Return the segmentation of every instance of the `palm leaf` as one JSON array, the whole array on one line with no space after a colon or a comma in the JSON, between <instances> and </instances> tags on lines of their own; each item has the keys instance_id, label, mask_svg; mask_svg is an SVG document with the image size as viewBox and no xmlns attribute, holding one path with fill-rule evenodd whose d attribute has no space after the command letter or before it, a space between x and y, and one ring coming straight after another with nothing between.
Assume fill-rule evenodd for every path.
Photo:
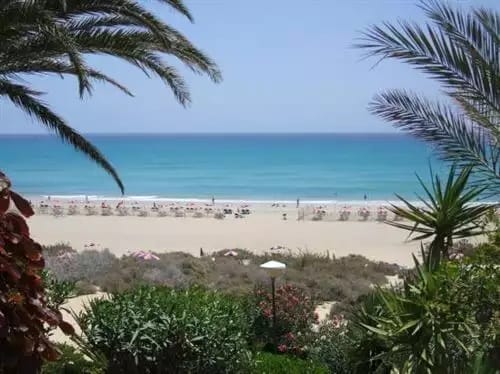
<instances>
[{"instance_id":1,"label":"palm leaf","mask_svg":"<svg viewBox=\"0 0 500 374\"><path fill-rule=\"evenodd\" d=\"M28 86L14 83L14 79L23 78L31 74L55 74L61 76L69 75L77 78L80 95L92 92L94 81L109 83L131 96L130 91L117 81L89 64L87 60L88 55L96 54L116 57L139 68L148 76L157 76L171 89L178 102L185 106L190 103L190 94L184 79L177 70L165 62L165 57L173 56L194 72L206 75L215 82L221 82L221 73L214 61L196 47L180 32L166 23L142 3L134 0L80 0L76 1L56 0L33 1L11 0L0 0L0 79L3 88L0 93L57 134L96 162L114 177L123 193L123 186L115 171L99 151L76 132L39 100L40 93L30 90ZM158 1L193 22L192 15L182 0L160 0Z\"/></svg>"},{"instance_id":2,"label":"palm leaf","mask_svg":"<svg viewBox=\"0 0 500 374\"><path fill-rule=\"evenodd\" d=\"M105 158L98 149L64 122L58 115L53 112L36 97L41 94L24 86L3 80L0 80L0 96L6 96L15 104L59 136L63 141L72 145L75 149L80 151L100 166L113 177L123 194L124 186L116 171L113 167Z\"/></svg>"}]
</instances>

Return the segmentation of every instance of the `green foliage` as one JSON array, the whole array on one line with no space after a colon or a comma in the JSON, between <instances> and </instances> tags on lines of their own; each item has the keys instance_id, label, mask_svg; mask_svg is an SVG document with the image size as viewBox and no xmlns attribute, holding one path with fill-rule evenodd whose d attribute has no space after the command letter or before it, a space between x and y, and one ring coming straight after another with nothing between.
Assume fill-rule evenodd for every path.
<instances>
[{"instance_id":1,"label":"green foliage","mask_svg":"<svg viewBox=\"0 0 500 374\"><path fill-rule=\"evenodd\" d=\"M443 373L472 372L474 366L485 368L500 367L494 359L499 350L500 314L500 273L495 265L489 265L473 263L466 264L449 262L443 265L437 272L429 273L419 267L414 279L407 279L402 289L389 289L377 288L373 294L363 302L354 314L349 333L353 342L352 359L357 373L397 370L401 372L436 372Z\"/></svg>"},{"instance_id":2,"label":"green foliage","mask_svg":"<svg viewBox=\"0 0 500 374\"><path fill-rule=\"evenodd\" d=\"M328 368L322 365L309 360L305 360L285 355L280 355L261 352L256 355L255 361L256 365L252 373L257 374L325 374L329 373Z\"/></svg>"},{"instance_id":3,"label":"green foliage","mask_svg":"<svg viewBox=\"0 0 500 374\"><path fill-rule=\"evenodd\" d=\"M42 280L44 284L45 288L45 296L46 296L48 305L53 309L58 310L62 304L66 302L69 297L75 296L75 282L67 281L61 281L57 279L52 275L50 271L46 270L42 272Z\"/></svg>"},{"instance_id":4,"label":"green foliage","mask_svg":"<svg viewBox=\"0 0 500 374\"><path fill-rule=\"evenodd\" d=\"M469 259L465 260L473 263L492 264L500 265L500 245L496 244L487 243L483 243L475 247L471 256L470 261Z\"/></svg>"},{"instance_id":5,"label":"green foliage","mask_svg":"<svg viewBox=\"0 0 500 374\"><path fill-rule=\"evenodd\" d=\"M428 252L424 257L426 268L432 271L437 269L442 259L448 259L454 239L466 238L484 233L483 216L491 210L491 206L486 204L472 204L479 195L483 192L484 188L469 187L468 183L472 168L464 168L457 176L455 166L451 166L447 181L443 186L440 177L431 173L432 183L432 191L427 187L419 177L419 181L426 194L426 198L419 197L423 207L417 206L397 195L400 200L404 203L405 207L393 205L390 210L402 217L408 219L410 223L387 221L390 225L410 231L410 235L420 233L413 240L421 240L433 237Z\"/></svg>"},{"instance_id":6,"label":"green foliage","mask_svg":"<svg viewBox=\"0 0 500 374\"><path fill-rule=\"evenodd\" d=\"M357 46L366 50L368 56L400 60L425 73L442 84L444 91L457 106L435 103L403 90L391 90L376 96L370 108L374 114L393 123L397 127L427 142L431 143L442 158L462 166L473 166L477 176L476 181L488 187L492 194L500 192L500 70L499 55L500 14L493 9L473 8L468 12L459 8L455 8L443 1L426 0L419 3L430 21L422 26L410 22L386 23L368 28Z\"/></svg>"},{"instance_id":7,"label":"green foliage","mask_svg":"<svg viewBox=\"0 0 500 374\"><path fill-rule=\"evenodd\" d=\"M57 346L57 348L61 353L59 360L45 364L42 369L42 374L104 374L104 368L93 362L85 358L85 356L69 345L62 344Z\"/></svg>"},{"instance_id":8,"label":"green foliage","mask_svg":"<svg viewBox=\"0 0 500 374\"><path fill-rule=\"evenodd\" d=\"M308 357L314 361L324 364L328 368L330 373L335 374L350 374L351 372L348 356L351 342L347 339L345 326L336 326L329 321L329 322L321 324L318 331L315 335L315 337L311 342Z\"/></svg>"},{"instance_id":9,"label":"green foliage","mask_svg":"<svg viewBox=\"0 0 500 374\"><path fill-rule=\"evenodd\" d=\"M249 353L246 348L249 328L243 308L235 301L218 293L194 289L183 291L177 291L161 287L144 287L114 295L108 300L93 300L79 319L84 335L83 343L89 351L101 353L108 361L107 373L170 373L174 372L207 373L237 372L250 364Z\"/></svg>"}]
</instances>

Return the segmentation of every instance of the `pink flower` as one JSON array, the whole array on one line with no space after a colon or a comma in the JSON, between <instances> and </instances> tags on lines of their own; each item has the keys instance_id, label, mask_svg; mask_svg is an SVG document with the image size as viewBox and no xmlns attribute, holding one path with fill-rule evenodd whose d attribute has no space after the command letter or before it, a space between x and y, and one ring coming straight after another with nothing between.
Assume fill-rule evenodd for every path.
<instances>
[{"instance_id":1,"label":"pink flower","mask_svg":"<svg viewBox=\"0 0 500 374\"><path fill-rule=\"evenodd\" d=\"M263 314L266 318L270 318L272 315L272 313L270 309L265 309L263 310Z\"/></svg>"},{"instance_id":2,"label":"pink flower","mask_svg":"<svg viewBox=\"0 0 500 374\"><path fill-rule=\"evenodd\" d=\"M277 349L278 349L279 352L283 353L287 351L287 346L284 344L280 344L282 345L279 345Z\"/></svg>"}]
</instances>

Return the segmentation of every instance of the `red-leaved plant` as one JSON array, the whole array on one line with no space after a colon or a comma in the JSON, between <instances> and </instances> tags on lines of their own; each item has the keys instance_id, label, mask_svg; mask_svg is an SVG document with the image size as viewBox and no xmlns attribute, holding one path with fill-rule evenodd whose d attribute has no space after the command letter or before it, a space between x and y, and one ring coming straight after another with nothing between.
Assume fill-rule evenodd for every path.
<instances>
[{"instance_id":1,"label":"red-leaved plant","mask_svg":"<svg viewBox=\"0 0 500 374\"><path fill-rule=\"evenodd\" d=\"M258 287L255 291L256 302L258 313L257 317L254 322L254 330L257 342L264 345L266 349L276 352L292 354L298 356L302 356L306 354L305 348L310 339L313 324L318 323L318 317L315 311L315 306L309 295L303 290L291 284L286 284L277 288L275 293L276 315L276 326L273 327L272 304L272 296L268 287Z\"/></svg>"},{"instance_id":2,"label":"red-leaved plant","mask_svg":"<svg viewBox=\"0 0 500 374\"><path fill-rule=\"evenodd\" d=\"M48 307L41 276L41 272L44 267L44 260L42 254L42 247L30 238L29 229L24 217L28 218L34 214L33 210L29 202L10 189L12 182L0 171L0 373L38 373L44 360L57 360L58 352L48 338L48 330L58 327L67 334L74 334L73 327L62 319L61 313Z\"/></svg>"}]
</instances>

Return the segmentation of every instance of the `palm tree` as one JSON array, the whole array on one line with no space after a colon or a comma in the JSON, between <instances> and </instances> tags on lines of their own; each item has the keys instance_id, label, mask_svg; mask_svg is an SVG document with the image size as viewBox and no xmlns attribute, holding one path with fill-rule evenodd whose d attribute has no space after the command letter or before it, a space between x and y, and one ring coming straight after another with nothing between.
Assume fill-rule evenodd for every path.
<instances>
[{"instance_id":1,"label":"palm tree","mask_svg":"<svg viewBox=\"0 0 500 374\"><path fill-rule=\"evenodd\" d=\"M500 194L500 13L490 9L481 8L473 9L468 13L435 0L420 1L420 6L431 21L422 26L410 22L388 23L367 29L357 47L365 49L367 57L373 56L401 60L413 66L441 83L452 104L436 103L404 90L390 90L376 96L369 107L373 113L390 122L396 127L432 144L443 159L453 162L460 166L473 166L477 174L476 182L489 185L489 193Z\"/></svg>"},{"instance_id":2,"label":"palm tree","mask_svg":"<svg viewBox=\"0 0 500 374\"><path fill-rule=\"evenodd\" d=\"M115 180L123 193L123 185L116 171L97 148L71 127L41 100L42 93L32 89L20 78L30 74L39 74L77 77L80 95L91 94L93 81L102 81L113 85L127 94L132 95L125 86L88 64L87 57L94 54L116 57L139 68L148 76L153 75L159 77L173 92L176 99L186 107L190 102L189 90L184 80L177 70L166 62L164 56L171 55L196 73L208 75L215 83L221 81L221 74L215 63L178 31L161 20L137 1L131 0L76 0L72 1L58 0L0 0L0 95L5 97L59 136L62 140L69 143L105 169ZM192 21L192 16L181 0L158 0Z\"/></svg>"},{"instance_id":3,"label":"palm tree","mask_svg":"<svg viewBox=\"0 0 500 374\"><path fill-rule=\"evenodd\" d=\"M411 224L395 221L386 221L390 225L410 231L410 236L416 233L420 234L413 237L413 240L422 240L432 238L428 251L424 258L424 262L427 268L432 271L438 268L442 258L448 259L450 249L453 245L453 240L483 234L485 230L480 219L493 208L489 204L471 204L487 187L467 186L472 171L471 167L463 168L457 176L456 166L451 166L446 184L443 184L438 176L431 173L432 185L430 190L419 176L418 179L425 192L426 198L418 196L423 207L415 205L398 195L397 196L405 206L392 205L389 209L394 213L409 220Z\"/></svg>"}]
</instances>

